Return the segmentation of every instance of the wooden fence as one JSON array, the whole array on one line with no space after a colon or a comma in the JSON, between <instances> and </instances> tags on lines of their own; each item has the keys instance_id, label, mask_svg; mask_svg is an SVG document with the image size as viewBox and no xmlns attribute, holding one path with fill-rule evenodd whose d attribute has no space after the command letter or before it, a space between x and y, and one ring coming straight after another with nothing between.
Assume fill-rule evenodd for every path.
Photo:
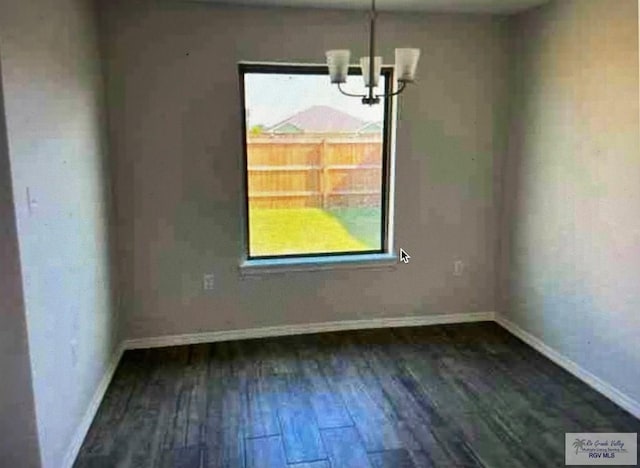
<instances>
[{"instance_id":1,"label":"wooden fence","mask_svg":"<svg viewBox=\"0 0 640 468\"><path fill-rule=\"evenodd\" d=\"M281 137L247 136L248 176L249 200L251 208L284 208L307 207L325 208L363 206L380 206L382 181L382 142L378 135L353 137L327 136L322 137L292 136Z\"/></svg>"}]
</instances>

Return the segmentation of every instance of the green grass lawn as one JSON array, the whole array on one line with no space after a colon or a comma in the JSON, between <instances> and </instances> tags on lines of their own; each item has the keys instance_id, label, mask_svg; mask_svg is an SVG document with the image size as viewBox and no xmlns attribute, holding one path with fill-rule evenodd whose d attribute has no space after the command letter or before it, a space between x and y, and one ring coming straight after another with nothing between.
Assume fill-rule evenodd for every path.
<instances>
[{"instance_id":1,"label":"green grass lawn","mask_svg":"<svg viewBox=\"0 0 640 468\"><path fill-rule=\"evenodd\" d=\"M318 208L305 208L275 209L271 208L259 209L250 209L250 252L252 256L298 254L377 250L380 245L380 210L372 208L343 208L326 211Z\"/></svg>"}]
</instances>

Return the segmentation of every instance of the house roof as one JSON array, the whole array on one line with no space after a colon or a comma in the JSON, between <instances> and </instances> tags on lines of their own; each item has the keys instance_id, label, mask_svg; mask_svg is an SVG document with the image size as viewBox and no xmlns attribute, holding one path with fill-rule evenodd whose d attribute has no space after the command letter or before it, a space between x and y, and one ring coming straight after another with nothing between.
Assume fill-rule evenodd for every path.
<instances>
[{"instance_id":1,"label":"house roof","mask_svg":"<svg viewBox=\"0 0 640 468\"><path fill-rule=\"evenodd\" d=\"M319 105L310 107L297 113L266 130L270 133L291 133L296 129L302 133L354 133L367 124L367 122L341 111L328 106Z\"/></svg>"},{"instance_id":2,"label":"house roof","mask_svg":"<svg viewBox=\"0 0 640 468\"><path fill-rule=\"evenodd\" d=\"M367 122L363 125L357 130L357 133L379 133L382 129L382 123L380 122L368 121L370 122Z\"/></svg>"}]
</instances>

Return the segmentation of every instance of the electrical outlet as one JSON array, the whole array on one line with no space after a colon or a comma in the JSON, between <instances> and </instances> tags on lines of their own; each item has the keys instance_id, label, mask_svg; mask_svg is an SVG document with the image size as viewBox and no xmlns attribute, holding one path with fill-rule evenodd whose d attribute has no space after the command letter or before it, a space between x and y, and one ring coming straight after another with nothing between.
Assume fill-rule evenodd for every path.
<instances>
[{"instance_id":1,"label":"electrical outlet","mask_svg":"<svg viewBox=\"0 0 640 468\"><path fill-rule=\"evenodd\" d=\"M214 274L208 273L210 274L204 274L203 279L203 289L206 291L213 290L215 286L215 281Z\"/></svg>"},{"instance_id":2,"label":"electrical outlet","mask_svg":"<svg viewBox=\"0 0 640 468\"><path fill-rule=\"evenodd\" d=\"M464 262L460 260L456 260L455 262L454 260L454 265L453 272L454 276L460 276L463 274L465 265L464 266Z\"/></svg>"}]
</instances>

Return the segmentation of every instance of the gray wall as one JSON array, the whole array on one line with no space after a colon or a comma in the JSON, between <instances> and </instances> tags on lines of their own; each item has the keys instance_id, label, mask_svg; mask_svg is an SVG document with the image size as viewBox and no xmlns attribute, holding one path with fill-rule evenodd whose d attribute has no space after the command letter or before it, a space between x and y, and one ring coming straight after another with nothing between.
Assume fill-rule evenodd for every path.
<instances>
[{"instance_id":1,"label":"gray wall","mask_svg":"<svg viewBox=\"0 0 640 468\"><path fill-rule=\"evenodd\" d=\"M636 0L561 0L517 17L513 24L514 48L512 52L514 72L511 119L512 123L506 178L503 244L501 309L508 318L584 368L640 402L640 287L640 166L638 90L638 6Z\"/></svg>"},{"instance_id":2,"label":"gray wall","mask_svg":"<svg viewBox=\"0 0 640 468\"><path fill-rule=\"evenodd\" d=\"M19 257L19 250L15 219L6 131L0 62L0 296L1 300L0 319L0 374L2 378L0 390L0 460L7 466L18 466L27 468L40 466L40 460L35 416L34 397L31 378L26 322Z\"/></svg>"},{"instance_id":3,"label":"gray wall","mask_svg":"<svg viewBox=\"0 0 640 468\"><path fill-rule=\"evenodd\" d=\"M238 9L178 1L104 1L102 5L107 60L112 152L114 162L121 283L124 302L124 328L130 338L264 326L365 318L488 311L494 310L498 183L505 128L506 70L505 20L483 15L380 15L379 38L386 60L393 60L393 46L411 45L423 49L418 82L400 100L397 146L396 243L412 254L412 262L393 271L341 271L282 274L242 280L237 273L241 249L241 118L236 62L242 60L322 63L325 49L349 46L357 57L365 51L367 36L366 14L317 10ZM206 272L216 273L217 289L206 296L202 291L202 276ZM466 274L459 278L452 276L453 262L457 257L467 262Z\"/></svg>"},{"instance_id":4,"label":"gray wall","mask_svg":"<svg viewBox=\"0 0 640 468\"><path fill-rule=\"evenodd\" d=\"M107 212L104 123L102 114L103 88L97 44L96 15L90 0L0 0L0 41L7 129L23 284L40 451L44 467L59 467L114 351L116 326L111 304ZM23 367L17 370L23 383L26 425L30 416L28 380ZM33 456L24 450L14 454L26 459L10 466L25 466ZM38 205L29 210L26 201L27 187ZM14 318L20 321L19 298L15 296ZM25 352L18 328L16 352ZM17 268L15 260L6 266L2 268ZM25 357L15 356L24 367ZM11 432L2 430L4 439ZM3 388L8 380L3 374ZM3 348L10 344L2 340Z\"/></svg>"}]
</instances>

